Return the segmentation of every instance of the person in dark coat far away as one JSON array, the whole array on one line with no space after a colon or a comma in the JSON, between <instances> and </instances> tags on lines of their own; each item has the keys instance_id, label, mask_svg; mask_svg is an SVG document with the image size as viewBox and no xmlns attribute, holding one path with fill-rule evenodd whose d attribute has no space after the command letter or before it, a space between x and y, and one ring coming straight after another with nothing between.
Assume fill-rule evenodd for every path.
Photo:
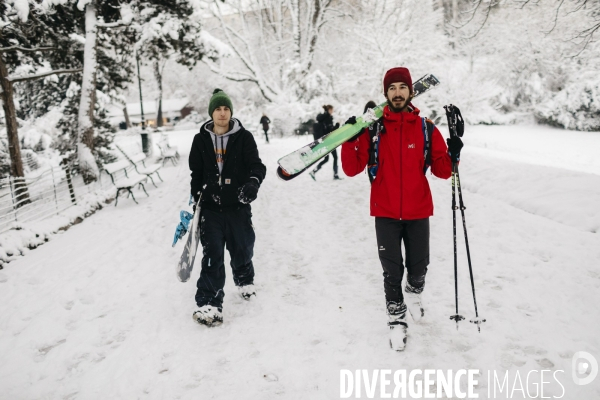
<instances>
[{"instance_id":1,"label":"person in dark coat far away","mask_svg":"<svg viewBox=\"0 0 600 400\"><path fill-rule=\"evenodd\" d=\"M264 113L260 120L260 122L262 125L263 130L265 135L266 141L268 144L269 142L268 134L269 126L269 125L271 122L267 116L266 115Z\"/></svg>"},{"instance_id":2,"label":"person in dark coat far away","mask_svg":"<svg viewBox=\"0 0 600 400\"><path fill-rule=\"evenodd\" d=\"M339 123L333 124L333 105L323 105L324 112L317 115L317 121L313 126L313 135L315 140L319 139L324 136L339 128ZM333 170L334 174L333 179L338 180L342 179L338 175L338 162L337 149L335 149L330 153L333 158ZM329 159L329 154L323 158L323 159L309 174L313 180L316 180L316 174Z\"/></svg>"}]
</instances>

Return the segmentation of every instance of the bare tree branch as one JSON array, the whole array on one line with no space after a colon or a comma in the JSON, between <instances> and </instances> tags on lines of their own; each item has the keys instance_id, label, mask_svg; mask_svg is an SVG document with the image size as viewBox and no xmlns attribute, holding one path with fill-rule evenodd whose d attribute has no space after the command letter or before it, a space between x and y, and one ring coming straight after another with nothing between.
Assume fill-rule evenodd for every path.
<instances>
[{"instance_id":1,"label":"bare tree branch","mask_svg":"<svg viewBox=\"0 0 600 400\"><path fill-rule=\"evenodd\" d=\"M0 48L0 52L6 52L16 50L16 51L27 52L46 51L55 50L58 48L54 47L47 47L29 48L25 48L21 46L12 46L8 47Z\"/></svg>"},{"instance_id":2,"label":"bare tree branch","mask_svg":"<svg viewBox=\"0 0 600 400\"><path fill-rule=\"evenodd\" d=\"M112 28L119 27L128 26L132 23L128 22L120 21L115 21L117 22L110 23L98 22L97 25L98 28Z\"/></svg>"},{"instance_id":3,"label":"bare tree branch","mask_svg":"<svg viewBox=\"0 0 600 400\"><path fill-rule=\"evenodd\" d=\"M559 12L564 2L564 0L560 0L560 2L556 10L553 22L553 26L548 30L549 31L543 32L547 35L551 33L556 27L557 25Z\"/></svg>"},{"instance_id":4,"label":"bare tree branch","mask_svg":"<svg viewBox=\"0 0 600 400\"><path fill-rule=\"evenodd\" d=\"M55 70L44 72L38 74L21 76L8 76L6 79L12 83L27 81L34 80L51 75L78 73L83 71L83 68L79 68L77 69L67 69Z\"/></svg>"}]
</instances>

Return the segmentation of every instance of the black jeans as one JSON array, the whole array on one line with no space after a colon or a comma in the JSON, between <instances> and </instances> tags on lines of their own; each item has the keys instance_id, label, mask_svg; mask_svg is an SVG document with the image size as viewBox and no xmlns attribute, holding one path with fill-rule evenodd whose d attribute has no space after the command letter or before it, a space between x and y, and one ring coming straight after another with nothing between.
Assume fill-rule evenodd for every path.
<instances>
[{"instance_id":1,"label":"black jeans","mask_svg":"<svg viewBox=\"0 0 600 400\"><path fill-rule=\"evenodd\" d=\"M400 303L404 300L401 285L404 272L403 260L400 243L404 242L406 268L408 272L407 280L413 288L420 289L424 287L429 259L429 218L414 220L397 220L388 218L376 217L375 224L379 257L383 268L384 286L386 302L394 301Z\"/></svg>"},{"instance_id":2,"label":"black jeans","mask_svg":"<svg viewBox=\"0 0 600 400\"><path fill-rule=\"evenodd\" d=\"M269 143L268 133L268 129L266 130L264 130L265 138L266 138L266 142Z\"/></svg>"},{"instance_id":3,"label":"black jeans","mask_svg":"<svg viewBox=\"0 0 600 400\"><path fill-rule=\"evenodd\" d=\"M333 167L334 175L338 175L338 160L337 149L334 149L330 154L332 155L333 159ZM324 164L328 162L329 158L329 153L317 166L314 171L315 172L316 172L321 169L321 168Z\"/></svg>"},{"instance_id":4,"label":"black jeans","mask_svg":"<svg viewBox=\"0 0 600 400\"><path fill-rule=\"evenodd\" d=\"M231 257L231 265L235 286L242 286L253 284L254 274L254 269L252 261L255 235L251 220L251 210L249 205L236 210L219 212L204 209L201 214L200 239L203 249L202 268L200 277L197 283L197 292L195 298L197 305L201 307L208 304L222 309L224 294L225 277L224 250L226 247Z\"/></svg>"}]
</instances>

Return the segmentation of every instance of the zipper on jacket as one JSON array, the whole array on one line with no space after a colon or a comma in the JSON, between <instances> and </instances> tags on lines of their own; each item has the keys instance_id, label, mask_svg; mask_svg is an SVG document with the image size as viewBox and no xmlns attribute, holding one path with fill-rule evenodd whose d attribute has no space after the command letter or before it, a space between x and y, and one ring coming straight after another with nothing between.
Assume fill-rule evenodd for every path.
<instances>
[{"instance_id":1,"label":"zipper on jacket","mask_svg":"<svg viewBox=\"0 0 600 400\"><path fill-rule=\"evenodd\" d=\"M401 113L400 130L399 129L400 137L400 164L399 162L400 170L399 172L400 176L400 218L398 219L402 220L402 214L403 192L403 174L402 176L403 168L402 164L403 160L403 137L404 119L403 114L405 113Z\"/></svg>"}]
</instances>

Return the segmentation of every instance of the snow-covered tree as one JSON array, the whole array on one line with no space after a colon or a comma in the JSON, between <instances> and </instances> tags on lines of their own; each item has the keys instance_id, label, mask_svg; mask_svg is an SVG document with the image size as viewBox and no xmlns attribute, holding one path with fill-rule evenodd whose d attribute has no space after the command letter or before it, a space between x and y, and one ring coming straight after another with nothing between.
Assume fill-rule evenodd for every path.
<instances>
[{"instance_id":1,"label":"snow-covered tree","mask_svg":"<svg viewBox=\"0 0 600 400\"><path fill-rule=\"evenodd\" d=\"M150 4L142 3L139 7L139 14L144 18L136 24L138 38L135 46L137 54L141 57L151 62L158 89L157 126L162 126L163 122L162 113L163 82L163 74L166 63L171 57L175 57L177 62L191 69L207 53L203 40L200 20L200 16L190 2L178 2L174 8L172 0Z\"/></svg>"},{"instance_id":2,"label":"snow-covered tree","mask_svg":"<svg viewBox=\"0 0 600 400\"><path fill-rule=\"evenodd\" d=\"M325 76L312 68L319 43L323 40L322 36L323 28L335 18L340 16L339 11L332 6L333 0L262 0L250 2L241 0L232 0L224 3L219 0L203 1L206 11L213 15L206 23L207 28L213 28L216 37L224 41L232 51L235 57L215 62L209 59L202 59L212 71L232 81L239 82L252 82L266 100L272 102L282 97L281 101L289 101L288 95L299 100L309 100L313 94L307 86L316 75Z\"/></svg>"},{"instance_id":3,"label":"snow-covered tree","mask_svg":"<svg viewBox=\"0 0 600 400\"><path fill-rule=\"evenodd\" d=\"M15 84L21 85L47 77L51 77L55 79L57 74L71 73L80 71L77 60L73 58L73 54L66 50L71 48L71 40L68 35L73 24L55 24L47 25L44 21L29 15L30 4L26 1L13 3L12 7L4 4L0 9L1 13L0 34L0 84L2 88L1 94L6 126L8 146L11 160L11 175L18 178L24 176L24 171L21 156L13 88ZM24 204L28 198L27 190L22 180L18 180L17 191L17 200L24 200L20 204Z\"/></svg>"}]
</instances>

